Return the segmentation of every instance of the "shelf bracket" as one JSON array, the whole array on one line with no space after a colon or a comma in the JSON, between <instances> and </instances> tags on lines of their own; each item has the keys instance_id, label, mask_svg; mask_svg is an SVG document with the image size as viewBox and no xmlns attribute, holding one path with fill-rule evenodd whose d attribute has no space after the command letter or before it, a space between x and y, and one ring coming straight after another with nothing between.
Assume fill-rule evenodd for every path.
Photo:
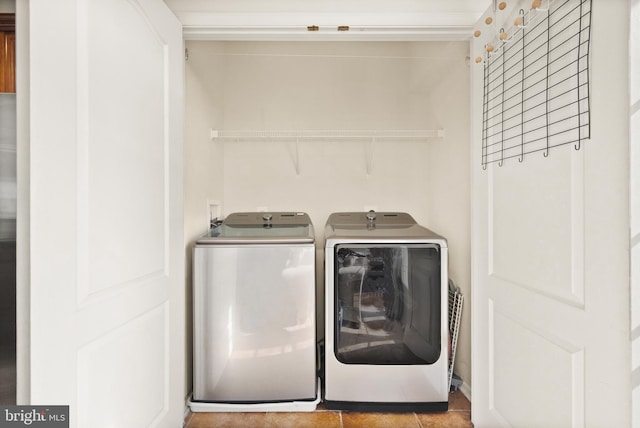
<instances>
[{"instance_id":1,"label":"shelf bracket","mask_svg":"<svg viewBox=\"0 0 640 428\"><path fill-rule=\"evenodd\" d=\"M368 177L371 173L373 165L373 161L375 148L376 137L374 136L373 136L370 142L366 151L366 173Z\"/></svg>"},{"instance_id":2,"label":"shelf bracket","mask_svg":"<svg viewBox=\"0 0 640 428\"><path fill-rule=\"evenodd\" d=\"M295 153L294 151L295 157L294 156L295 169L296 175L299 176L300 174L299 154L299 138L297 137L295 141Z\"/></svg>"}]
</instances>

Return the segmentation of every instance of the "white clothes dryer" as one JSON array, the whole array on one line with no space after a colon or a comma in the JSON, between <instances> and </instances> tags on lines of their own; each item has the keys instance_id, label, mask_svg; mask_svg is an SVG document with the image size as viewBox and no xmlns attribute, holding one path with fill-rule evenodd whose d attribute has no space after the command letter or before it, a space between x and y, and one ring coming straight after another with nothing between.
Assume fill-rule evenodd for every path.
<instances>
[{"instance_id":1,"label":"white clothes dryer","mask_svg":"<svg viewBox=\"0 0 640 428\"><path fill-rule=\"evenodd\" d=\"M328 219L325 230L325 391L324 398L329 409L391 411L446 411L448 407L448 251L446 239L419 225L407 213L379 212L333 213Z\"/></svg>"}]
</instances>

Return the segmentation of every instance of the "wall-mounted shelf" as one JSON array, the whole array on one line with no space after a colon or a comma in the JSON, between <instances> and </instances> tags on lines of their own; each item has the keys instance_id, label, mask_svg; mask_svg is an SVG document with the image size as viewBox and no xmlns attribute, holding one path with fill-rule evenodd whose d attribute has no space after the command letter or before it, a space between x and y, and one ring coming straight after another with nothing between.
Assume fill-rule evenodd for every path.
<instances>
[{"instance_id":1,"label":"wall-mounted shelf","mask_svg":"<svg viewBox=\"0 0 640 428\"><path fill-rule=\"evenodd\" d=\"M238 140L266 140L289 139L333 139L337 140L350 139L369 139L374 138L397 139L419 139L440 138L444 137L444 129L432 130L300 130L296 131L290 130L274 130L226 131L211 129L211 139Z\"/></svg>"},{"instance_id":2,"label":"wall-mounted shelf","mask_svg":"<svg viewBox=\"0 0 640 428\"><path fill-rule=\"evenodd\" d=\"M211 139L219 141L272 141L295 142L294 160L296 175L300 173L299 164L298 145L299 141L310 141L314 140L325 141L362 141L369 142L366 153L366 168L367 174L371 173L376 140L408 140L425 142L431 139L444 138L445 134L444 129L428 130L295 130L253 130L245 131L219 130L211 129Z\"/></svg>"}]
</instances>

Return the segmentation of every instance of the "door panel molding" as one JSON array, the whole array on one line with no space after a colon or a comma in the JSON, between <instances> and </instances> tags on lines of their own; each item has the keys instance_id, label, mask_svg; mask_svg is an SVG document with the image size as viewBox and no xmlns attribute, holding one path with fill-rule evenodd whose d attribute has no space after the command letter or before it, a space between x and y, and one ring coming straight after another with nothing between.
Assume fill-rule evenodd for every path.
<instances>
[{"instance_id":1,"label":"door panel molding","mask_svg":"<svg viewBox=\"0 0 640 428\"><path fill-rule=\"evenodd\" d=\"M489 299L488 307L490 323L489 339L490 365L489 371L490 393L489 401L491 411L508 425L518 426L524 423L535 425L540 424L555 424L547 417L565 413L566 420L556 420L555 425L579 427L584 425L585 415L585 351L584 346L574 343L523 317L492 299ZM522 350L528 347L528 357L534 356L536 367L530 367L523 359L518 357ZM522 341L514 352L510 354L518 339ZM540 420L536 420L541 409L545 409ZM500 376L497 376L496 366L500 367ZM502 399L496 399L496 395L501 395ZM504 376L511 372L514 376ZM530 408L532 414L526 415Z\"/></svg>"},{"instance_id":2,"label":"door panel molding","mask_svg":"<svg viewBox=\"0 0 640 428\"><path fill-rule=\"evenodd\" d=\"M78 278L78 303L82 306L98 301L100 297L151 279L169 276L169 131L169 53L165 42L151 24L141 5L131 0L108 4L84 1L77 1L77 28L78 34L77 53L77 130ZM105 39L100 34L106 30L100 20L113 21L117 15L118 32L137 35L130 44L118 37ZM121 71L116 58L121 55L127 58L141 57L131 61L131 70ZM123 109L116 104L124 98L133 106ZM133 181L119 183L117 176L134 177ZM157 94L156 103L145 98L150 91ZM120 266L120 272L113 272L112 263ZM144 241L150 239L156 241L150 248ZM126 237L124 242L115 241L117 235ZM104 91L113 92L114 98L106 97ZM148 192L149 185L162 191ZM154 114L133 113L148 110ZM93 54L107 50L108 54ZM155 45L157 49L149 49L149 45ZM114 44L113 52L107 49ZM157 104L148 109L149 103ZM162 168L158 168L160 157Z\"/></svg>"},{"instance_id":3,"label":"door panel molding","mask_svg":"<svg viewBox=\"0 0 640 428\"><path fill-rule=\"evenodd\" d=\"M168 299L170 293L166 290L159 290L155 281L151 280L136 287L129 288L116 293L107 293L94 301L89 305L79 307L77 317L78 321L77 334L78 343L82 345L97 340L100 336L105 335L144 314ZM131 304L132 301L144 303Z\"/></svg>"},{"instance_id":4,"label":"door panel molding","mask_svg":"<svg viewBox=\"0 0 640 428\"><path fill-rule=\"evenodd\" d=\"M584 308L584 216L584 151L567 151L563 153L555 153L555 157L560 157L561 166L569 169L565 191L568 195L569 201L565 214L570 232L570 237L567 246L568 253L564 265L566 281L556 282L555 286L541 278L527 278L523 276L518 277L508 272L502 272L496 266L495 258L496 246L496 232L495 217L497 209L496 202L495 172L493 167L486 170L488 183L487 200L488 218L489 276L542 295L579 308ZM538 241L544 240L544 244L537 250L542 251L555 246L554 236L543 237L544 229L537 236ZM540 167L540 163L546 163L550 161L540 155L540 159L529 158L527 168L541 168L544 173L545 166ZM517 164L508 164L500 168L512 170L512 177L522 173L523 166ZM522 211L530 210L528 206L520 201L513 202L524 205ZM518 241L518 237L510 236L514 243ZM536 260L536 252L530 258ZM537 257L543 256L538 252Z\"/></svg>"},{"instance_id":5,"label":"door panel molding","mask_svg":"<svg viewBox=\"0 0 640 428\"><path fill-rule=\"evenodd\" d=\"M79 401L78 426L94 426L99 419L102 426L153 426L169 412L169 337L168 333L169 307L168 303L164 302L79 348L78 353L78 369ZM142 401L138 397L151 392L151 396ZM124 366L125 373L121 373Z\"/></svg>"}]
</instances>

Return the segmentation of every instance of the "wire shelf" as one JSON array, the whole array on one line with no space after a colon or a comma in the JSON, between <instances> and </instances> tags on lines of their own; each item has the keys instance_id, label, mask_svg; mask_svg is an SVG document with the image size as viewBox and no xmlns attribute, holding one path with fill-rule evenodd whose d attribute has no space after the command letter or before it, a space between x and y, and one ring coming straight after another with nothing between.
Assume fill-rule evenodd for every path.
<instances>
[{"instance_id":1,"label":"wire shelf","mask_svg":"<svg viewBox=\"0 0 640 428\"><path fill-rule=\"evenodd\" d=\"M211 138L223 140L289 140L293 139L316 140L327 140L331 139L335 140L352 139L405 139L422 140L434 138L444 138L444 129L438 129L436 130L249 130L245 131L239 130L211 130Z\"/></svg>"},{"instance_id":2,"label":"wire shelf","mask_svg":"<svg viewBox=\"0 0 640 428\"><path fill-rule=\"evenodd\" d=\"M510 36L500 38L497 49L487 49L484 59L484 75L482 145L482 165L484 170L492 162L502 166L505 160L515 158L522 162L527 154L541 152L547 158L551 148L573 143L575 150L581 149L582 142L590 138L590 121L589 58L591 18L591 0L557 0L550 2L548 10L531 9L527 12L521 9L517 21Z\"/></svg>"},{"instance_id":3,"label":"wire shelf","mask_svg":"<svg viewBox=\"0 0 640 428\"><path fill-rule=\"evenodd\" d=\"M421 143L436 139L443 139L445 135L445 129L425 130L219 130L211 129L211 139L223 142L232 142L247 141L254 142L265 141L291 143L293 147L293 161L296 174L300 174L299 150L298 143L302 141L361 141L367 144L365 159L367 176L372 173L373 161L376 142L387 141L385 142L404 141Z\"/></svg>"}]
</instances>

